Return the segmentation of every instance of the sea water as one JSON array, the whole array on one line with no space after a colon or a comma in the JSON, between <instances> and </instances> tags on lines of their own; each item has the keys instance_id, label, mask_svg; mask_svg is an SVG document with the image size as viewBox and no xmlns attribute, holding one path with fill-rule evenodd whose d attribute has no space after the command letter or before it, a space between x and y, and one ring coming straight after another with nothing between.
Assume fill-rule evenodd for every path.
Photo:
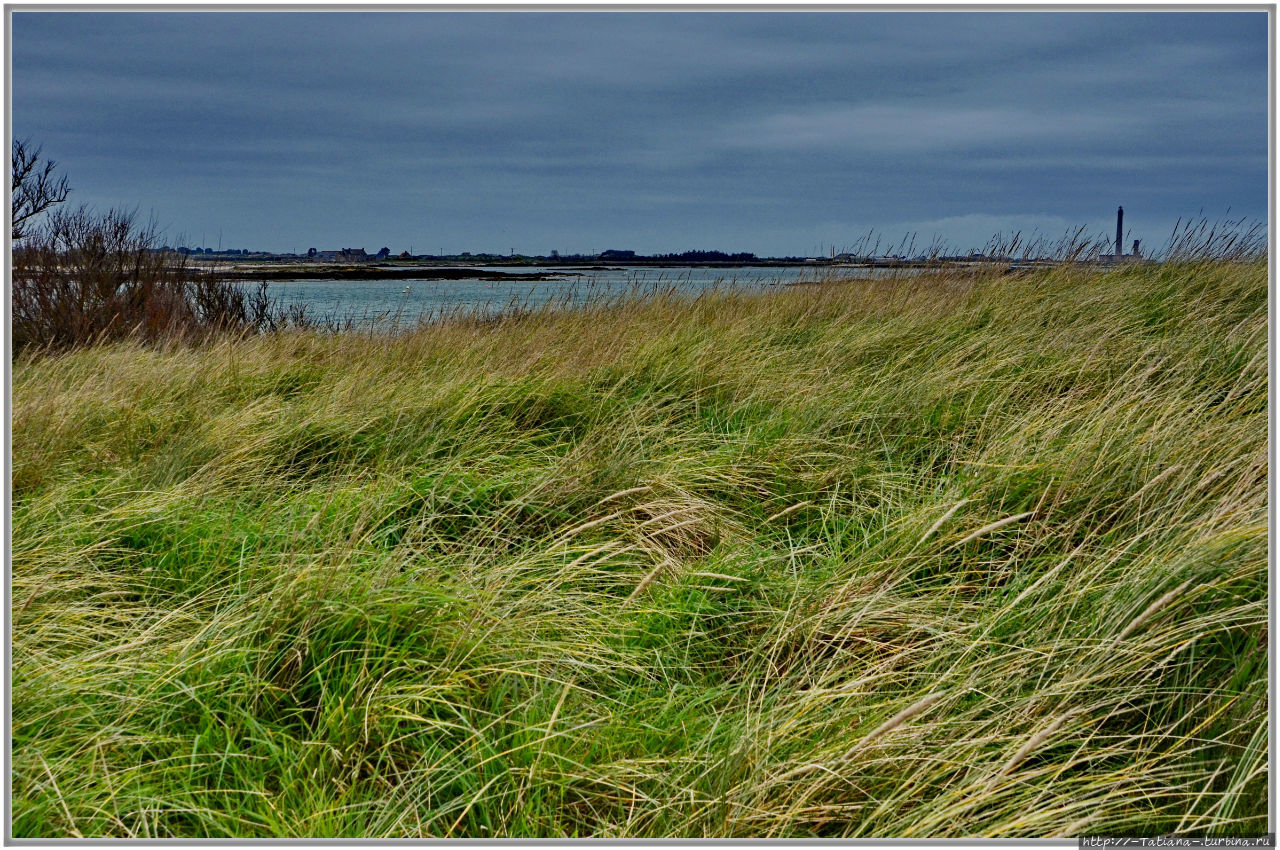
<instances>
[{"instance_id":1,"label":"sea water","mask_svg":"<svg viewBox=\"0 0 1280 850\"><path fill-rule=\"evenodd\" d=\"M772 267L606 267L508 267L480 267L476 270L506 273L540 273L553 276L545 280L494 280L474 279L440 280L406 278L357 280L303 279L271 282L267 294L281 305L302 304L310 318L337 324L411 326L423 321L460 312L486 317L549 306L572 306L596 300L672 291L691 294L717 289L731 291L760 291L790 284L818 282L826 277L878 277L880 270L802 266Z\"/></svg>"}]
</instances>

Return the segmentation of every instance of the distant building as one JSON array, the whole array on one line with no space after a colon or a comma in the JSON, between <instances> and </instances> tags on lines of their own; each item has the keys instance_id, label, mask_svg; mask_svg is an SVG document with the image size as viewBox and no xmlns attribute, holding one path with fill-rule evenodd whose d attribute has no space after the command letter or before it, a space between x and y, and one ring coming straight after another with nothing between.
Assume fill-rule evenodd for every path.
<instances>
[{"instance_id":1,"label":"distant building","mask_svg":"<svg viewBox=\"0 0 1280 850\"><path fill-rule=\"evenodd\" d=\"M318 251L313 255L309 251L307 255L321 261L338 262L364 262L372 259L363 248L356 249L348 248L347 249Z\"/></svg>"}]
</instances>

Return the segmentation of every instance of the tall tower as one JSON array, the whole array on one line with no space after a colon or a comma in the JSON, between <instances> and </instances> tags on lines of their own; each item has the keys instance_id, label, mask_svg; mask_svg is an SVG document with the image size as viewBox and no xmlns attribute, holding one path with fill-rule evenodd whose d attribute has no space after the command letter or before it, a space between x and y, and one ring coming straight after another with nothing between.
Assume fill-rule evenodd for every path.
<instances>
[{"instance_id":1,"label":"tall tower","mask_svg":"<svg viewBox=\"0 0 1280 850\"><path fill-rule=\"evenodd\" d=\"M1122 243L1123 233L1123 207L1119 206L1117 214L1116 239L1116 258L1118 259L1123 256L1123 247Z\"/></svg>"}]
</instances>

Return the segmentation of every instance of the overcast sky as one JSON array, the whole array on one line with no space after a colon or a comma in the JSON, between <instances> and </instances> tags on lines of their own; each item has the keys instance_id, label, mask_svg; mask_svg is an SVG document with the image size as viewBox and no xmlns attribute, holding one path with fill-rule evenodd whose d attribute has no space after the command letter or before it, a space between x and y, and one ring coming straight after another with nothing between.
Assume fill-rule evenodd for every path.
<instances>
[{"instance_id":1,"label":"overcast sky","mask_svg":"<svg viewBox=\"0 0 1280 850\"><path fill-rule=\"evenodd\" d=\"M1133 238L1158 246L1180 215L1267 217L1267 18L1265 13L849 13L439 13L14 13L12 17L12 132L40 144L68 173L76 201L152 214L174 243L283 251L348 247L539 254L631 249L646 253L706 249L806 256L851 246L870 229L894 239L916 230L921 244L938 235L955 248L981 247L993 233L1023 230L1057 236L1076 224L1107 233L1120 203Z\"/></svg>"}]
</instances>

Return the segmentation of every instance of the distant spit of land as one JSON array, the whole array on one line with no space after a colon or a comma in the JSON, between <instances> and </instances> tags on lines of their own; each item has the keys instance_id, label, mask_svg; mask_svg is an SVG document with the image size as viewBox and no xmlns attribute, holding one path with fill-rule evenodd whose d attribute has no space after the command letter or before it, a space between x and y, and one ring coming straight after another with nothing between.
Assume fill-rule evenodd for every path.
<instances>
[{"instance_id":1,"label":"distant spit of land","mask_svg":"<svg viewBox=\"0 0 1280 850\"><path fill-rule=\"evenodd\" d=\"M439 280L543 280L561 277L575 272L554 273L536 272L523 273L490 271L485 269L460 267L357 265L296 264L274 266L236 264L214 270L220 278L235 280L282 280L315 279L350 280L424 279Z\"/></svg>"},{"instance_id":2,"label":"distant spit of land","mask_svg":"<svg viewBox=\"0 0 1280 850\"><path fill-rule=\"evenodd\" d=\"M304 279L357 280L411 279L416 280L487 280L500 281L557 279L595 271L613 271L629 268L781 268L803 266L818 268L944 268L1014 262L1020 267L1052 264L1047 261L1020 260L1004 257L966 257L924 258L886 257L864 258L756 258L745 260L693 260L665 257L635 257L606 264L577 261L569 263L538 257L431 258L394 259L385 261L341 262L312 261L288 255L208 256L193 257L198 265L206 266L220 278L231 280L300 280ZM539 271L517 271L522 268L535 268ZM495 267L513 269L499 271Z\"/></svg>"}]
</instances>

